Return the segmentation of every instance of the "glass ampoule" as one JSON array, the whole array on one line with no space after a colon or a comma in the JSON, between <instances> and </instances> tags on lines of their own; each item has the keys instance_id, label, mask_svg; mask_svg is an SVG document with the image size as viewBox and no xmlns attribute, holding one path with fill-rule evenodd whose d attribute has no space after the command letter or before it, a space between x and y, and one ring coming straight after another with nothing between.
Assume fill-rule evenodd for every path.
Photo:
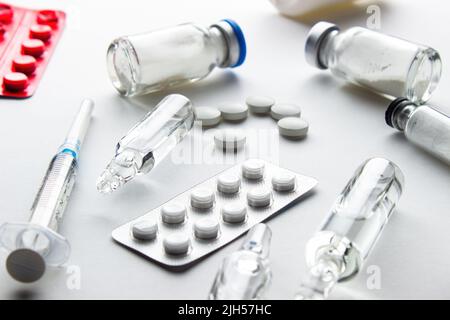
<instances>
[{"instance_id":1,"label":"glass ampoule","mask_svg":"<svg viewBox=\"0 0 450 320\"><path fill-rule=\"evenodd\" d=\"M97 181L97 188L100 193L110 193L119 188L132 179L137 175L147 174L188 134L194 123L194 114L192 105L189 99L180 94L172 94L167 96L137 124L117 143L115 155Z\"/></svg>"},{"instance_id":2,"label":"glass ampoule","mask_svg":"<svg viewBox=\"0 0 450 320\"><path fill-rule=\"evenodd\" d=\"M442 66L440 57L437 51L429 47L411 42L361 27L354 27L342 32L336 25L326 22L319 22L310 30L305 47L306 58L309 63L321 69L329 69L335 75L357 85L368 88L383 95L391 97L405 97L414 102L422 102L428 100L437 86L440 79Z\"/></svg>"},{"instance_id":3,"label":"glass ampoule","mask_svg":"<svg viewBox=\"0 0 450 320\"><path fill-rule=\"evenodd\" d=\"M249 232L243 242L241 248L224 259L218 271L209 295L209 300L252 300L261 299L271 280L271 273L269 265L269 253L271 237L271 231L267 225L263 224L256 224Z\"/></svg>"},{"instance_id":4,"label":"glass ampoule","mask_svg":"<svg viewBox=\"0 0 450 320\"><path fill-rule=\"evenodd\" d=\"M392 162L383 158L372 158L363 163L358 169L339 196L318 232L309 240L306 246L306 260L308 268L308 275L304 277L295 298L300 299L326 299L337 282L348 280L357 274L366 260L375 244L395 207L402 193L404 182L404 178L400 169Z\"/></svg>"},{"instance_id":5,"label":"glass ampoule","mask_svg":"<svg viewBox=\"0 0 450 320\"><path fill-rule=\"evenodd\" d=\"M405 98L398 98L391 103L386 111L386 123L390 126L404 133L407 139L426 151L450 165L450 117L440 112L434 108L428 105L417 105Z\"/></svg>"},{"instance_id":6,"label":"glass ampoule","mask_svg":"<svg viewBox=\"0 0 450 320\"><path fill-rule=\"evenodd\" d=\"M224 68L235 68L244 62L246 54L246 45L243 33L239 25L231 19L224 19L208 27L191 23L187 23L150 32L130 36L126 36L116 39L110 44L107 55L107 64L109 75L113 85L121 95L134 96L164 90L169 88L194 82L207 76L215 67Z\"/></svg>"}]
</instances>

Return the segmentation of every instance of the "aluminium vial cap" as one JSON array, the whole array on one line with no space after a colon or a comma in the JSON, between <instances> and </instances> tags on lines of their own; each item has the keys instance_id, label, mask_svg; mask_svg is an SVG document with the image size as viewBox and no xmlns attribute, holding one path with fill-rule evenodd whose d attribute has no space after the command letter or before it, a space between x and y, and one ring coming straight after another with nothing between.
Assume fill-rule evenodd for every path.
<instances>
[{"instance_id":1,"label":"aluminium vial cap","mask_svg":"<svg viewBox=\"0 0 450 320\"><path fill-rule=\"evenodd\" d=\"M228 48L228 56L225 62L219 67L228 68L226 67L234 68L242 65L245 60L247 51L246 42L244 34L241 28L238 23L233 20L229 19L224 19L210 26L219 29L225 38Z\"/></svg>"},{"instance_id":2,"label":"aluminium vial cap","mask_svg":"<svg viewBox=\"0 0 450 320\"><path fill-rule=\"evenodd\" d=\"M319 55L321 46L324 40L331 32L335 31L339 31L339 27L334 24L327 22L322 21L315 24L308 33L306 42L305 47L305 57L307 62L311 65L316 67L320 69L328 69L320 60Z\"/></svg>"}]
</instances>

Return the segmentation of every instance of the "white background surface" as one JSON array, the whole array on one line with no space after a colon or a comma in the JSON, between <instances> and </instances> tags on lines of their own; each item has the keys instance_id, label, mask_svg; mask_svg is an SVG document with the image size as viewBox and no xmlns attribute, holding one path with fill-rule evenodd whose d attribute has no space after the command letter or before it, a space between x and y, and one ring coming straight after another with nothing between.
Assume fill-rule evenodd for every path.
<instances>
[{"instance_id":1,"label":"white background surface","mask_svg":"<svg viewBox=\"0 0 450 320\"><path fill-rule=\"evenodd\" d=\"M104 57L109 42L116 37L188 21L211 23L226 17L233 18L241 24L248 41L248 57L243 66L232 71L216 70L207 80L177 91L188 96L195 105L216 105L224 101L241 102L250 94L269 94L278 100L298 103L311 126L308 138L301 142L279 141L279 161L282 166L319 179L319 184L312 196L268 222L273 234L271 258L274 278L267 297L278 299L291 299L304 270L304 246L358 165L371 156L384 156L396 162L406 175L406 188L398 208L365 266L378 265L381 271L381 290L368 290L366 268L351 282L342 285L333 293L332 298L369 299L450 298L450 259L448 245L450 241L450 172L448 167L409 144L384 123L384 111L389 101L333 78L329 72L315 69L306 64L302 50L309 25L283 18L266 0L190 1L173 0L155 1L40 1L42 6L62 8L68 11L69 24L35 95L29 100L0 100L0 221L27 221L31 204L51 157L61 142L83 97L92 97L96 102L95 117L82 151L79 176L60 231L72 243L72 253L68 264L79 266L81 271L81 290L69 290L66 285L68 278L65 269L51 270L38 282L32 285L22 285L9 278L4 269L4 254L0 268L0 298L129 299L201 299L206 297L220 261L239 246L240 241L236 241L183 273L170 272L114 243L110 236L112 230L222 170L225 165L176 165L171 161L164 162L151 173L110 196L100 196L95 189L95 179L112 156L117 140L147 112L137 105L153 106L162 96L154 96L132 101L120 98L108 81ZM430 102L450 114L449 74L450 48L448 29L449 8L446 1L384 1L381 5L381 31L435 47L440 52L444 65L441 83ZM365 26L367 16L363 8L355 15L333 19L344 29L353 25ZM276 129L272 119L250 117L240 128L257 128ZM30 1L13 1L19 5Z\"/></svg>"}]
</instances>

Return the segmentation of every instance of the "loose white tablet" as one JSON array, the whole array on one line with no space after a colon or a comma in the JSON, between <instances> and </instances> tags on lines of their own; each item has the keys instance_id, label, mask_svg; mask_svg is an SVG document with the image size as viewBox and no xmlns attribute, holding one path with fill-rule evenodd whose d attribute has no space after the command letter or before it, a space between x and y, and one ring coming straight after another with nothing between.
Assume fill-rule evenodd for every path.
<instances>
[{"instance_id":1,"label":"loose white tablet","mask_svg":"<svg viewBox=\"0 0 450 320\"><path fill-rule=\"evenodd\" d=\"M141 240L150 240L155 239L157 235L158 227L157 221L153 220L141 220L132 225L132 233L134 238Z\"/></svg>"},{"instance_id":2,"label":"loose white tablet","mask_svg":"<svg viewBox=\"0 0 450 320\"><path fill-rule=\"evenodd\" d=\"M263 161L256 159L250 159L245 162L242 166L242 174L245 178L254 180L262 178L264 174L264 170L265 166Z\"/></svg>"},{"instance_id":3,"label":"loose white tablet","mask_svg":"<svg viewBox=\"0 0 450 320\"><path fill-rule=\"evenodd\" d=\"M161 209L161 217L163 222L170 224L174 224L183 223L185 219L187 211L186 207L183 204L175 202L174 202L164 205Z\"/></svg>"},{"instance_id":4,"label":"loose white tablet","mask_svg":"<svg viewBox=\"0 0 450 320\"><path fill-rule=\"evenodd\" d=\"M210 127L215 126L219 124L221 120L221 113L218 109L211 107L196 107L194 110L195 116L197 121L201 121L202 123L202 127Z\"/></svg>"},{"instance_id":5,"label":"loose white tablet","mask_svg":"<svg viewBox=\"0 0 450 320\"><path fill-rule=\"evenodd\" d=\"M168 235L163 241L163 246L166 253L174 255L180 255L188 253L190 245L190 240L188 235L183 233L175 233Z\"/></svg>"},{"instance_id":6,"label":"loose white tablet","mask_svg":"<svg viewBox=\"0 0 450 320\"><path fill-rule=\"evenodd\" d=\"M217 238L219 230L219 223L216 218L211 218L207 217L209 218L201 218L197 220L194 224L194 233L197 238L202 239L213 239Z\"/></svg>"},{"instance_id":7,"label":"loose white tablet","mask_svg":"<svg viewBox=\"0 0 450 320\"><path fill-rule=\"evenodd\" d=\"M223 104L218 107L224 120L233 121L241 121L247 118L248 114L248 108L246 105L242 104L235 104L229 103L231 104Z\"/></svg>"},{"instance_id":8,"label":"loose white tablet","mask_svg":"<svg viewBox=\"0 0 450 320\"><path fill-rule=\"evenodd\" d=\"M272 178L272 186L274 190L279 191L291 191L295 189L296 182L296 178L295 174L286 171L282 171L275 174Z\"/></svg>"},{"instance_id":9,"label":"loose white tablet","mask_svg":"<svg viewBox=\"0 0 450 320\"><path fill-rule=\"evenodd\" d=\"M270 111L271 107L275 104L275 100L273 98L266 96L250 96L246 99L246 103L249 108L250 111L255 114L268 114Z\"/></svg>"},{"instance_id":10,"label":"loose white tablet","mask_svg":"<svg viewBox=\"0 0 450 320\"><path fill-rule=\"evenodd\" d=\"M279 132L282 136L293 139L299 139L303 138L307 135L309 128L308 122L300 118L296 117L287 117L278 121L277 125L278 125Z\"/></svg>"},{"instance_id":11,"label":"loose white tablet","mask_svg":"<svg viewBox=\"0 0 450 320\"><path fill-rule=\"evenodd\" d=\"M271 117L276 120L279 120L286 117L300 117L301 115L301 111L300 107L294 104L284 103L277 103L271 107Z\"/></svg>"},{"instance_id":12,"label":"loose white tablet","mask_svg":"<svg viewBox=\"0 0 450 320\"><path fill-rule=\"evenodd\" d=\"M231 202L233 203L228 203L224 205L221 209L221 211L222 219L226 222L235 224L244 222L246 218L247 213L247 209L245 205L241 202Z\"/></svg>"},{"instance_id":13,"label":"loose white tablet","mask_svg":"<svg viewBox=\"0 0 450 320\"><path fill-rule=\"evenodd\" d=\"M217 180L217 187L218 191L219 191L226 194L233 194L238 192L240 188L241 184L241 180L239 176L234 174L224 174L220 176L219 176Z\"/></svg>"},{"instance_id":14,"label":"loose white tablet","mask_svg":"<svg viewBox=\"0 0 450 320\"><path fill-rule=\"evenodd\" d=\"M216 132L214 136L214 142L217 147L224 151L236 151L242 149L246 142L246 136L242 130L230 129L225 130L221 130Z\"/></svg>"},{"instance_id":15,"label":"loose white tablet","mask_svg":"<svg viewBox=\"0 0 450 320\"><path fill-rule=\"evenodd\" d=\"M214 206L215 195L214 193L211 189L203 188L199 188L194 190L191 194L191 206L198 209L208 209Z\"/></svg>"},{"instance_id":16,"label":"loose white tablet","mask_svg":"<svg viewBox=\"0 0 450 320\"><path fill-rule=\"evenodd\" d=\"M265 207L271 204L272 194L271 190L265 187L256 187L252 189L247 193L247 200L249 205L253 207Z\"/></svg>"}]
</instances>

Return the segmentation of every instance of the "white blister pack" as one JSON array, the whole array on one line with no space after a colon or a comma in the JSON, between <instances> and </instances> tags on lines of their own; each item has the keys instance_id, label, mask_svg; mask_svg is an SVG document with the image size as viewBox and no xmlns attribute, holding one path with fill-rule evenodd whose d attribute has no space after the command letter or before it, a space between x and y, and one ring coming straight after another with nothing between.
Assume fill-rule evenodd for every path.
<instances>
[{"instance_id":1,"label":"white blister pack","mask_svg":"<svg viewBox=\"0 0 450 320\"><path fill-rule=\"evenodd\" d=\"M241 164L236 165L176 196L162 205L153 209L147 213L119 227L112 232L113 239L119 243L169 268L184 269L190 266L197 260L213 252L234 240L256 224L264 221L304 195L317 184L317 180L279 167L263 160L255 159L250 159Z\"/></svg>"}]
</instances>

